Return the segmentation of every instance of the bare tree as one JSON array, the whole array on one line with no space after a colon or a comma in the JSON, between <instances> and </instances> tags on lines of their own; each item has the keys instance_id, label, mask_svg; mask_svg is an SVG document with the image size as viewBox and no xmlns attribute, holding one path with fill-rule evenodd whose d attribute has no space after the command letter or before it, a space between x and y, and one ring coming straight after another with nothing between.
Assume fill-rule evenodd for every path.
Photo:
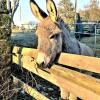
<instances>
[{"instance_id":1,"label":"bare tree","mask_svg":"<svg viewBox=\"0 0 100 100\"><path fill-rule=\"evenodd\" d=\"M7 0L7 7L10 12L12 24L14 25L14 23L13 18L16 11L19 5L19 1L21 0Z\"/></svg>"},{"instance_id":2,"label":"bare tree","mask_svg":"<svg viewBox=\"0 0 100 100\"><path fill-rule=\"evenodd\" d=\"M91 21L95 21L100 20L100 16L99 11L100 13L99 5L99 1L97 0L91 0L91 2L89 6L89 10L90 14L89 18Z\"/></svg>"},{"instance_id":3,"label":"bare tree","mask_svg":"<svg viewBox=\"0 0 100 100\"><path fill-rule=\"evenodd\" d=\"M73 5L70 0L61 0L59 4L58 10L59 14L63 19L66 23L69 23L74 21L75 10L73 6Z\"/></svg>"},{"instance_id":4,"label":"bare tree","mask_svg":"<svg viewBox=\"0 0 100 100\"><path fill-rule=\"evenodd\" d=\"M90 4L85 7L85 10L81 10L80 12L81 14L84 13L83 16L84 20L91 21L99 21L100 19L100 12L99 14L100 10L99 5L99 0L91 0Z\"/></svg>"}]
</instances>

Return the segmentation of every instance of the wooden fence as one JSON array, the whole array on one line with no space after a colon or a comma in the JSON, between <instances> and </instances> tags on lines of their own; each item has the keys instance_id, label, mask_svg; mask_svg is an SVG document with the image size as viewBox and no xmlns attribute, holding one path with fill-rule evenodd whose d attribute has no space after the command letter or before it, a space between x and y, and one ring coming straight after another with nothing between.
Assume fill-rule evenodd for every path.
<instances>
[{"instance_id":1,"label":"wooden fence","mask_svg":"<svg viewBox=\"0 0 100 100\"><path fill-rule=\"evenodd\" d=\"M28 48L18 47L14 47L13 50L14 55L13 58L13 63L17 64L18 65L22 65L20 66L35 74L56 85L60 87L61 88L63 88L68 91L74 94L78 97L84 100L100 100L100 65L100 58L84 56L80 55L77 55L65 53L61 53L61 54L58 60L57 64L51 65L53 66L49 69L46 69L46 71L44 71L38 68L33 60L33 58L35 59L37 55L37 51L36 49ZM23 81L23 89L29 94L38 100L49 100L49 99L38 92L30 86L26 84ZM84 70L96 73L99 77L97 78L84 74L74 70L72 70L72 68ZM17 80L21 80L19 79L14 76ZM61 66L63 65L64 67ZM58 83L59 81L59 85Z\"/></svg>"}]
</instances>

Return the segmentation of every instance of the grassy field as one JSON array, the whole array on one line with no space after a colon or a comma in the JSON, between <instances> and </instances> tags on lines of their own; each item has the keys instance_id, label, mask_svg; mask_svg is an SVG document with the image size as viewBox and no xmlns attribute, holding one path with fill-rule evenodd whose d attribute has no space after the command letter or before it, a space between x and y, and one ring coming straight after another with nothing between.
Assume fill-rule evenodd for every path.
<instances>
[{"instance_id":1,"label":"grassy field","mask_svg":"<svg viewBox=\"0 0 100 100\"><path fill-rule=\"evenodd\" d=\"M29 47L36 48L37 46L37 37L35 33L31 32L18 32L18 29L16 33L14 30L11 36L11 40L12 44L18 46ZM93 37L85 37L81 39L81 42L86 44L96 51L98 57L100 57L100 36L97 36L96 41L96 45L94 45L95 43L95 38ZM74 37L72 33L71 35L73 37Z\"/></svg>"},{"instance_id":2,"label":"grassy field","mask_svg":"<svg viewBox=\"0 0 100 100\"><path fill-rule=\"evenodd\" d=\"M93 49L96 53L97 57L100 57L100 36L97 36L96 39L96 44L95 41L95 37L91 36L93 37L86 37L81 40L82 43L84 43Z\"/></svg>"},{"instance_id":3,"label":"grassy field","mask_svg":"<svg viewBox=\"0 0 100 100\"><path fill-rule=\"evenodd\" d=\"M37 44L37 35L36 37L35 33L31 32L13 32L11 36L11 40L12 44L18 46L29 47L36 48Z\"/></svg>"}]
</instances>

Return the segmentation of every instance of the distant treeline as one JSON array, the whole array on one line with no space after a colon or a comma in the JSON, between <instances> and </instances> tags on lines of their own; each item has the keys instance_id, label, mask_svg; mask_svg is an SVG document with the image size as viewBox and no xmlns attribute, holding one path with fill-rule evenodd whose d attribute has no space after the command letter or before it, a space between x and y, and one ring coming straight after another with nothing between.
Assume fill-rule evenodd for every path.
<instances>
[{"instance_id":1,"label":"distant treeline","mask_svg":"<svg viewBox=\"0 0 100 100\"><path fill-rule=\"evenodd\" d=\"M80 13L81 19L84 21L100 21L100 11L99 2L100 4L99 0L90 0L90 3L85 6L84 9L81 10L77 13ZM74 6L71 2L71 0L61 0L59 4L58 10L60 15L66 23L73 23L75 20L75 10Z\"/></svg>"}]
</instances>

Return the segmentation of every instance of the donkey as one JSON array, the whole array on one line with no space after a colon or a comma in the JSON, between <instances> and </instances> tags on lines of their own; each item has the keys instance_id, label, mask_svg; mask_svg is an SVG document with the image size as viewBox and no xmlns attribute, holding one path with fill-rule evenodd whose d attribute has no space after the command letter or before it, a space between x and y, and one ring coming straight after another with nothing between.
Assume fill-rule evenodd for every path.
<instances>
[{"instance_id":1,"label":"donkey","mask_svg":"<svg viewBox=\"0 0 100 100\"><path fill-rule=\"evenodd\" d=\"M38 55L36 60L37 64L41 67L48 67L53 63L57 56L58 55L62 52L65 52L75 54L90 56L94 56L94 52L89 47L82 43L81 43L77 40L73 38L71 38L70 33L68 29L66 29L64 22L58 15L57 13L57 9L53 0L46 0L46 4L48 13L48 15L40 8L39 7L34 0L30 0L30 6L33 13L36 18L40 21L37 27L37 31L36 31L38 39L38 44L37 48L38 50ZM63 94L63 90L61 90L61 94Z\"/></svg>"}]
</instances>

